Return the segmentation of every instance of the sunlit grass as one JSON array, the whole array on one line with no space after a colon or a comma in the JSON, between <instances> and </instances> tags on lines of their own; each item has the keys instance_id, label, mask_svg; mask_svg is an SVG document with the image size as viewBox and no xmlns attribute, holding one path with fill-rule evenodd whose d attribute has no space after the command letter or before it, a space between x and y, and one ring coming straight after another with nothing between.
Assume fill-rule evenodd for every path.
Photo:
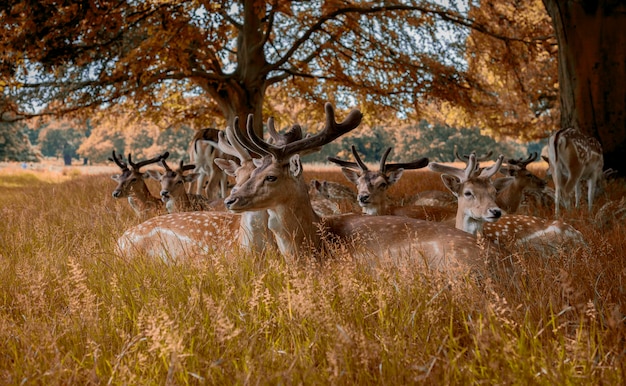
<instances>
[{"instance_id":1,"label":"sunlit grass","mask_svg":"<svg viewBox=\"0 0 626 386\"><path fill-rule=\"evenodd\" d=\"M626 244L624 223L616 222L599 231L583 209L570 212L567 219L585 234L590 248L548 256L515 257L515 272L503 272L501 281L449 283L444 277L424 272L417 266L371 268L358 262L342 261L290 263L275 253L266 256L237 252L169 265L140 256L120 257L113 252L116 237L138 221L125 200L114 200L110 194L115 184L107 175L77 175L55 183L17 174L8 178L19 187L3 187L0 211L0 384L477 384L624 384ZM410 196L418 190L443 189L438 175L424 170L408 173L390 193L396 197ZM319 168L305 176L347 183L338 170ZM622 197L626 191L622 183L614 182L597 204Z\"/></svg>"}]
</instances>

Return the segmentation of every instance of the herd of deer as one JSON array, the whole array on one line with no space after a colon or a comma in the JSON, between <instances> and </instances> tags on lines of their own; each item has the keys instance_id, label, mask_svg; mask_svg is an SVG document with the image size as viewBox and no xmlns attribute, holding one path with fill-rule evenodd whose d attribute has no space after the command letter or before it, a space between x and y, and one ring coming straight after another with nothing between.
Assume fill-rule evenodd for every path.
<instances>
[{"instance_id":1,"label":"herd of deer","mask_svg":"<svg viewBox=\"0 0 626 386\"><path fill-rule=\"evenodd\" d=\"M184 165L182 160L176 170L167 165L168 153L134 164L129 153L127 163L114 152L112 159L123 172L113 177L119 184L112 194L115 198L126 197L138 216L150 218L126 231L117 241L118 254L142 253L169 261L215 252L226 253L238 248L261 253L275 248L288 259L339 253L351 258L377 262L387 259L391 261L416 260L426 268L453 274L482 271L492 257L509 255L530 249L546 253L558 248L585 245L581 232L559 219L561 203L568 209L572 189L579 206L581 180L588 180L588 207L590 211L595 189L602 175L603 159L599 142L573 129L559 130L549 140L549 164L555 187L556 220L516 214L525 191L545 191L546 182L525 169L537 156L505 162L501 154L491 166L482 167L478 164L486 159L473 154L458 157L467 164L462 168L433 163L424 158L408 163L386 163L391 148L383 154L377 171L370 170L352 146L354 162L329 157L329 161L339 165L346 178L356 186L357 194L341 184L313 180L308 185L303 177L302 155L317 151L323 146L358 127L362 118L360 111L354 110L341 122L336 121L334 108L328 102L325 106L325 127L317 134L305 137L297 124L281 135L275 130L273 118L268 121L269 140L262 139L254 132L253 116L248 117L245 132L237 119L226 130L200 134L194 138L190 147L195 165ZM393 206L387 195L388 188L398 181L405 170L427 167L441 174L443 183L456 199L437 201L442 191L430 197L427 205ZM212 200L201 194L203 173L209 176L209 188L215 190L214 178L219 180L221 199ZM363 213L340 213L334 199L357 203ZM147 177L157 179L161 185L161 198L152 197L144 181ZM214 166L235 179L235 184L227 196L227 179L220 177ZM164 173L154 170L141 172L139 168L159 162L165 169ZM196 182L195 191L184 189L190 182ZM498 171L508 176L496 179L492 178ZM457 208L450 208L449 202L454 202ZM155 215L165 210L170 213Z\"/></svg>"}]
</instances>

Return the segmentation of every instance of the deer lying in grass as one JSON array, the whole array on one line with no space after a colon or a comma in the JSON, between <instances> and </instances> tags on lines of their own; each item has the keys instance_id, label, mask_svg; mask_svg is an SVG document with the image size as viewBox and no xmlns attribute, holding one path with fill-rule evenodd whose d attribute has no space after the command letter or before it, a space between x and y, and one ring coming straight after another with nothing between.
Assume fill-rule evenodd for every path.
<instances>
[{"instance_id":1,"label":"deer lying in grass","mask_svg":"<svg viewBox=\"0 0 626 386\"><path fill-rule=\"evenodd\" d=\"M333 203L332 208L338 207L338 213L361 213L361 209L358 203L356 193L349 187L340 183L322 180L312 179L309 183L309 192L312 198L315 197L322 198Z\"/></svg>"},{"instance_id":2,"label":"deer lying in grass","mask_svg":"<svg viewBox=\"0 0 626 386\"><path fill-rule=\"evenodd\" d=\"M161 161L162 156L158 156L151 159L135 163L132 160L130 152L128 155L128 165L124 162L121 155L117 156L114 150L109 160L114 162L121 168L121 174L114 175L110 177L118 183L112 194L113 198L118 198L127 197L129 204L139 218L143 219L164 212L164 206L162 201L151 194L144 180L150 178L149 174L141 171L142 167Z\"/></svg>"},{"instance_id":3,"label":"deer lying in grass","mask_svg":"<svg viewBox=\"0 0 626 386\"><path fill-rule=\"evenodd\" d=\"M150 176L161 183L160 199L164 202L169 213L205 210L223 210L222 202L210 200L204 196L197 194L188 194L184 184L193 182L199 177L199 173L193 173L185 174L185 172L194 169L196 165L185 165L182 159L177 170L172 170L165 160L170 154L166 152L160 161L166 172L155 170L147 171Z\"/></svg>"},{"instance_id":4,"label":"deer lying in grass","mask_svg":"<svg viewBox=\"0 0 626 386\"><path fill-rule=\"evenodd\" d=\"M166 261L175 261L187 256L201 256L213 251L227 252L237 247L258 252L262 252L275 246L273 236L267 229L268 216L266 210L246 212L240 215L207 211L185 212L172 213L154 218L128 230L118 239L118 248L120 253L141 253L153 257L159 257ZM218 145L222 152L231 156L227 159L218 157L215 162L220 169L235 178L236 183L234 188L248 180L255 167L253 159L248 151L239 145L230 127L219 134ZM233 124L238 125L238 117ZM278 143L287 139L283 137Z\"/></svg>"},{"instance_id":5,"label":"deer lying in grass","mask_svg":"<svg viewBox=\"0 0 626 386\"><path fill-rule=\"evenodd\" d=\"M495 164L485 169L478 169L474 153L469 157L466 169L460 169L450 166L434 163L429 164L429 168L436 172L443 173L441 177L444 184L458 199L458 210L456 220L456 228L475 235L481 234L488 239L500 244L513 245L520 248L528 246L540 251L547 252L558 246L570 243L577 245L584 244L583 236L570 225L558 220L554 221L531 216L517 215L504 215L501 209L496 202L496 190L490 177L496 173L502 164L503 156L499 156Z\"/></svg>"},{"instance_id":6,"label":"deer lying in grass","mask_svg":"<svg viewBox=\"0 0 626 386\"><path fill-rule=\"evenodd\" d=\"M525 194L542 193L546 187L546 181L536 176L527 170L527 166L538 158L536 152L525 159L507 159L507 167L501 167L499 171L508 177L498 178L494 182L497 192L496 204L507 213L512 214L517 212L523 199Z\"/></svg>"},{"instance_id":7,"label":"deer lying in grass","mask_svg":"<svg viewBox=\"0 0 626 386\"><path fill-rule=\"evenodd\" d=\"M247 136L237 130L236 137L248 149L265 153L256 163L257 167L248 180L231 193L225 202L229 210L239 213L254 210L267 210L270 216L268 226L274 235L281 253L287 256L296 257L320 252L325 246L326 235L333 239L337 239L348 249L351 256L355 258L379 261L389 258L395 261L402 259L414 259L431 268L452 273L465 273L471 268L480 268L484 263L481 250L472 236L448 226L438 223L394 216L339 215L322 218L313 211L308 194L308 187L303 177L302 164L298 153L326 144L357 127L362 117L358 110L353 110L343 122L335 122L334 108L329 104L325 104L326 122L324 129L317 134L282 146L275 146L255 136L252 119L248 119Z\"/></svg>"},{"instance_id":8,"label":"deer lying in grass","mask_svg":"<svg viewBox=\"0 0 626 386\"><path fill-rule=\"evenodd\" d=\"M342 172L347 179L357 186L357 200L364 214L375 215L389 215L402 216L425 220L442 221L454 219L456 211L446 207L420 206L392 206L386 192L389 188L399 181L405 170L418 169L425 167L428 163L428 158L421 158L409 163L400 163L390 164L386 162L392 148L388 148L381 158L378 171L370 171L358 154L353 145L351 149L356 162L345 161L334 157L328 157L328 160L342 166Z\"/></svg>"},{"instance_id":9,"label":"deer lying in grass","mask_svg":"<svg viewBox=\"0 0 626 386\"><path fill-rule=\"evenodd\" d=\"M603 162L603 154L602 147L597 139L582 134L579 130L572 128L560 129L549 138L548 151L549 159L555 190L555 215L559 216L561 202L568 210L571 191L575 190L575 206L579 207L581 192L581 180L587 180L588 189L587 196L588 211L591 212L596 188L602 176Z\"/></svg>"}]
</instances>

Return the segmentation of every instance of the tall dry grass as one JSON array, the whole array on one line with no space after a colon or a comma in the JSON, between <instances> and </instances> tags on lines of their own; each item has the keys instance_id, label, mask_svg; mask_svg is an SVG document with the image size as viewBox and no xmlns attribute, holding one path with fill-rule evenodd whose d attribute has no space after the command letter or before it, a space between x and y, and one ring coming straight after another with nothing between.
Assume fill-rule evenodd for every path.
<instances>
[{"instance_id":1,"label":"tall dry grass","mask_svg":"<svg viewBox=\"0 0 626 386\"><path fill-rule=\"evenodd\" d=\"M625 380L626 329L625 325L626 227L621 221L596 226L584 210L573 210L567 217L585 236L590 246L571 253L563 251L552 256L514 255L515 271L503 273L503 280L454 283L414 266L372 268L354 261L329 261L322 265L314 262L293 265L277 255L260 256L239 252L169 265L140 256L125 258L114 255L114 241L124 230L137 222L126 202L112 200L110 193L114 186L108 175L78 176L54 184L36 177L0 174L0 384L478 384L623 384ZM425 171L409 172L390 193L399 199L421 190L443 189L438 175ZM626 189L622 183L613 182L596 206L622 197ZM338 170L309 171L307 177L345 182Z\"/></svg>"}]
</instances>

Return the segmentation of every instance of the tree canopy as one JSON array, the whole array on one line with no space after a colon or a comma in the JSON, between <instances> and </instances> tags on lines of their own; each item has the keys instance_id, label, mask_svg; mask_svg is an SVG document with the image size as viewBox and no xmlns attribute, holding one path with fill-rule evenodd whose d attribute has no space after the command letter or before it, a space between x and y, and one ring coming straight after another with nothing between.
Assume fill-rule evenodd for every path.
<instances>
[{"instance_id":1,"label":"tree canopy","mask_svg":"<svg viewBox=\"0 0 626 386\"><path fill-rule=\"evenodd\" d=\"M175 120L202 125L229 122L236 116L273 114L274 103L265 101L266 92L284 104L306 104L302 114L319 116L326 100L344 108L356 105L372 113L367 118L374 123L397 116L423 116L427 108L447 103L476 115L475 104L493 105L495 88L504 66L493 66L482 73L473 69L485 62L485 49L473 31L509 41L508 36L525 36L516 40L526 51L543 47L549 28L545 14L536 16L540 3L494 10L472 17L473 11L465 6L443 6L434 1L388 2L308 1L181 1L137 2L123 1L67 2L45 1L9 1L0 8L5 23L1 31L3 73L9 94L19 106L29 106L31 112L54 101L49 111L73 112L86 107L93 110L126 108L170 124ZM509 22L521 13L533 15L527 17L526 30L514 30L515 25L503 27L493 20L493 13ZM528 112L535 101L528 101ZM465 45L468 36L473 43ZM527 56L528 61L539 54ZM491 110L483 118L493 115Z\"/></svg>"},{"instance_id":2,"label":"tree canopy","mask_svg":"<svg viewBox=\"0 0 626 386\"><path fill-rule=\"evenodd\" d=\"M0 5L0 69L4 91L15 104L2 106L4 111L21 109L22 116L59 113L105 114L132 111L136 119L150 119L164 129L181 121L194 127L231 124L235 116L276 117L281 124L280 111L290 111L289 118L308 124L321 118L323 103L329 101L339 108L360 107L368 124L383 124L395 119L435 119L458 126L476 126L491 134L533 138L544 137L559 127L559 121L576 123L576 119L559 117L559 102L563 102L563 71L557 69L558 49L564 39L553 31L556 18L567 20L589 14L596 23L619 12L619 6L608 0L594 8L589 1L558 0L506 1L487 0L479 2L318 0L308 1L247 0L197 0L60 2L56 0L9 0ZM261 132L263 119L255 119L256 131ZM586 122L581 127L591 133Z\"/></svg>"}]
</instances>

